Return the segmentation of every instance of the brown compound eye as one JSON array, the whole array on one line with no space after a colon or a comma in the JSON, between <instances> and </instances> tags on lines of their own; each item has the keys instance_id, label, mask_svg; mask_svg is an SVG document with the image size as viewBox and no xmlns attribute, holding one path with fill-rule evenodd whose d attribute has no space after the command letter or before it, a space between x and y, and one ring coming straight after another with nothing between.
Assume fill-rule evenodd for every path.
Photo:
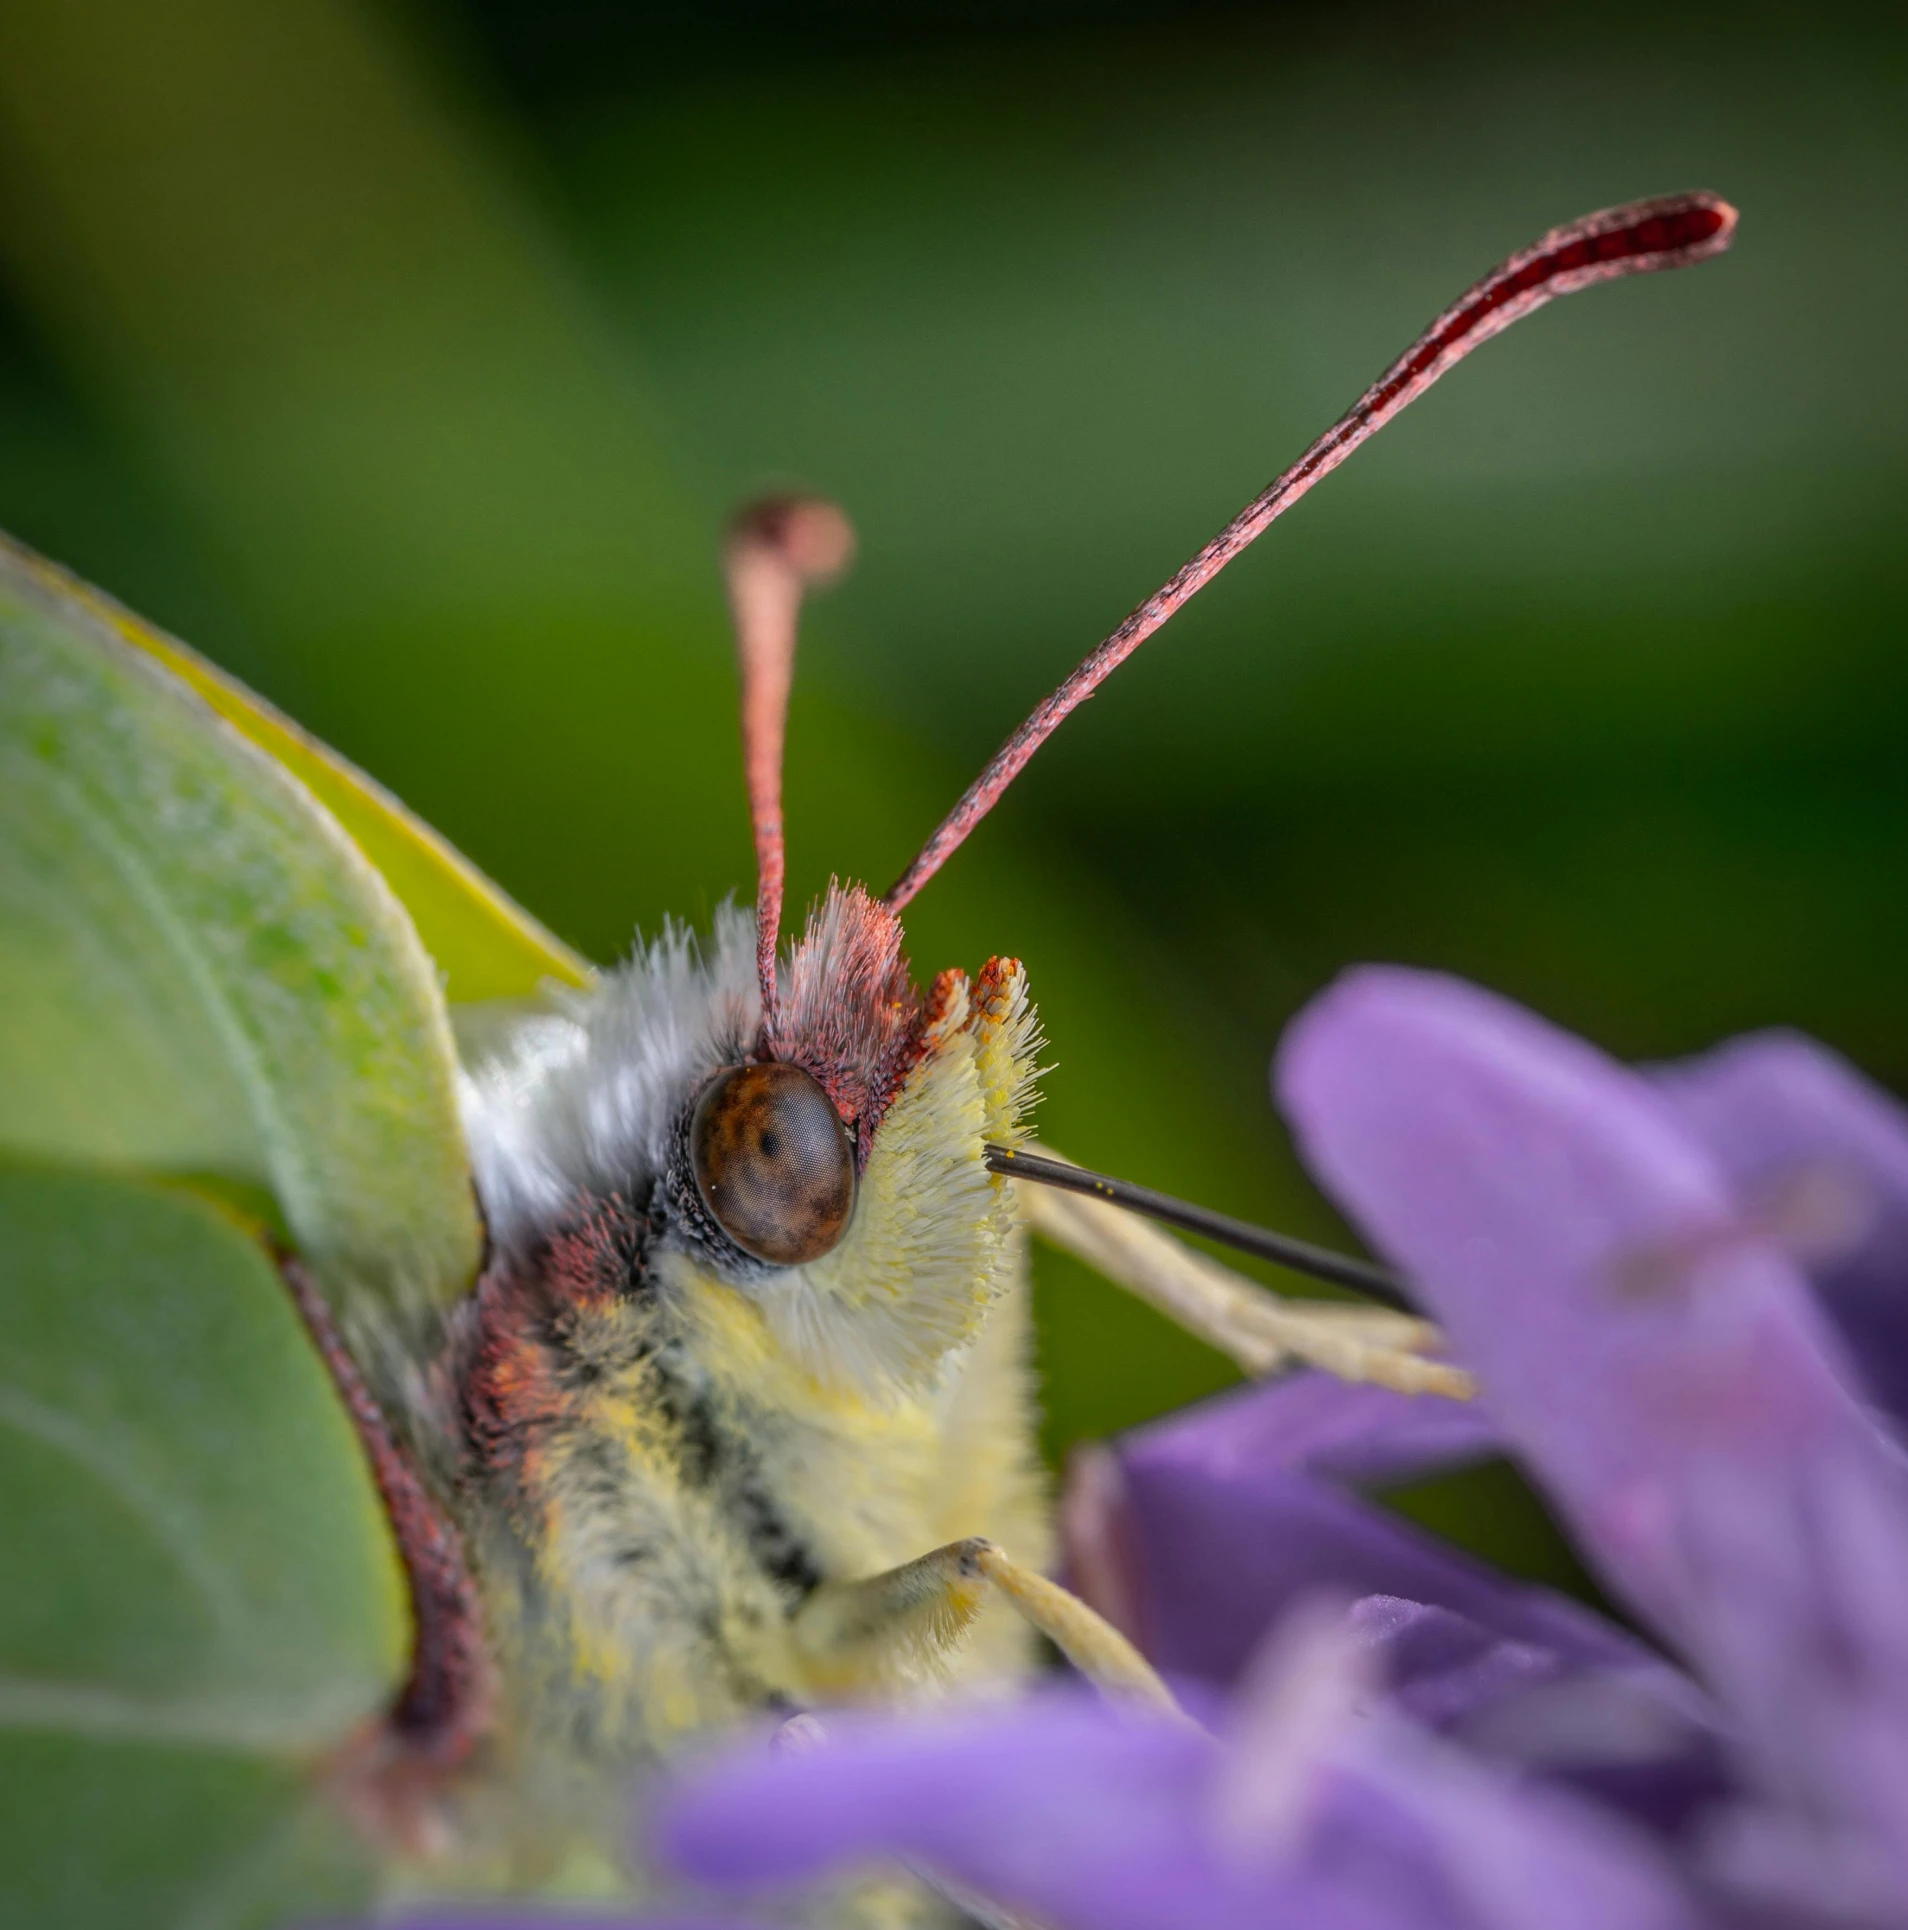
<instances>
[{"instance_id":1,"label":"brown compound eye","mask_svg":"<svg viewBox=\"0 0 1908 1930\"><path fill-rule=\"evenodd\" d=\"M840 1241L852 1216L856 1192L855 1164L849 1136L830 1100L812 1075L790 1064L772 1063L734 1068L715 1077L700 1096L690 1125L690 1149L696 1183L704 1205L731 1240L751 1256L782 1267L820 1259Z\"/></svg>"}]
</instances>

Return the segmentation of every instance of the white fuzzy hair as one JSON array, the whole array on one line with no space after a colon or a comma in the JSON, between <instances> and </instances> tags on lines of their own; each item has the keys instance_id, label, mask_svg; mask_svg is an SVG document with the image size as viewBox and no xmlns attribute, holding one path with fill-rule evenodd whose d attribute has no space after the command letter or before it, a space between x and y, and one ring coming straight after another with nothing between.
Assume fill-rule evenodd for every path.
<instances>
[{"instance_id":1,"label":"white fuzzy hair","mask_svg":"<svg viewBox=\"0 0 1908 1930\"><path fill-rule=\"evenodd\" d=\"M686 928L670 923L659 938L584 992L558 993L555 1009L527 1016L491 1051L468 1065L459 1084L475 1179L494 1242L519 1249L550 1228L580 1192L626 1195L663 1171L676 1118L691 1089L717 1067L734 1059L760 1023L760 996L754 966L754 926L749 912L724 903L706 947Z\"/></svg>"},{"instance_id":2,"label":"white fuzzy hair","mask_svg":"<svg viewBox=\"0 0 1908 1930\"><path fill-rule=\"evenodd\" d=\"M785 1355L818 1381L882 1401L931 1383L942 1362L971 1342L1017 1267L1011 1194L982 1159L986 1140L1014 1141L1031 1096L1040 1031L1017 966L979 1010L959 974L947 979L944 1006L924 1033L921 1054L875 1134L850 1228L838 1247L808 1265L753 1273L741 1284ZM621 1194L640 1208L650 1181L665 1169L681 1108L706 1076L738 1058L760 1022L752 923L746 913L725 905L706 948L677 926L586 992L563 995L562 1007L520 1020L493 1052L477 1057L461 1083L476 1180L494 1241L503 1249L523 1252L557 1224L581 1194ZM693 1252L659 1255L661 1275L686 1307L706 1266Z\"/></svg>"}]
</instances>

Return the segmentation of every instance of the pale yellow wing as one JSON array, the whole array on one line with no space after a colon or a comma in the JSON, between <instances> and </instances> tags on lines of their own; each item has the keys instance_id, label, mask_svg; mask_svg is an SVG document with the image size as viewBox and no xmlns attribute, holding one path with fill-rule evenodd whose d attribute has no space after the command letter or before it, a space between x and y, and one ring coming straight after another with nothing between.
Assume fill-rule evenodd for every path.
<instances>
[{"instance_id":1,"label":"pale yellow wing","mask_svg":"<svg viewBox=\"0 0 1908 1930\"><path fill-rule=\"evenodd\" d=\"M294 774L214 712L198 693L56 574L0 556L0 1147L38 1161L171 1174L269 1195L295 1248L346 1317L430 1309L465 1290L480 1261L482 1237L459 1114L453 1041L438 971L407 913L364 853Z\"/></svg>"},{"instance_id":2,"label":"pale yellow wing","mask_svg":"<svg viewBox=\"0 0 1908 1930\"><path fill-rule=\"evenodd\" d=\"M22 580L76 601L106 623L128 644L162 663L250 741L288 770L327 808L409 912L424 946L444 975L446 996L456 1003L531 996L546 979L579 986L589 980L591 967L383 787L226 673L103 594L9 538L0 535L0 579Z\"/></svg>"}]
</instances>

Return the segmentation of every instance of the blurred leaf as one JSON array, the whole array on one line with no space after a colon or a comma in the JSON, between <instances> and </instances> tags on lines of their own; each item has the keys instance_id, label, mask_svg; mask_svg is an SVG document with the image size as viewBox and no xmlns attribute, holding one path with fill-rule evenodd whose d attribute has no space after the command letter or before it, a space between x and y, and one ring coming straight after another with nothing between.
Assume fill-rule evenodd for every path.
<instances>
[{"instance_id":1,"label":"blurred leaf","mask_svg":"<svg viewBox=\"0 0 1908 1930\"><path fill-rule=\"evenodd\" d=\"M364 1293L380 1301L455 1293L474 1272L481 1242L454 1095L454 1055L441 993L411 924L369 864L303 787L229 728L167 670L134 650L53 571L13 550L0 552L0 1144L47 1155L210 1173L268 1184L298 1247L342 1310Z\"/></svg>"},{"instance_id":2,"label":"blurred leaf","mask_svg":"<svg viewBox=\"0 0 1908 1930\"><path fill-rule=\"evenodd\" d=\"M0 1603L0 1848L10 1919L48 1930L94 1926L237 1925L346 1905L363 1887L341 1829L312 1802L313 1767L387 1702L403 1670L408 1634L403 1581L389 1530L348 1421L265 1253L216 1206L148 1183L0 1164L0 1540L9 1557Z\"/></svg>"},{"instance_id":3,"label":"blurred leaf","mask_svg":"<svg viewBox=\"0 0 1908 1930\"><path fill-rule=\"evenodd\" d=\"M163 663L241 733L298 778L336 818L402 902L445 980L446 996L459 1002L530 996L549 978L582 985L590 966L384 788L218 667L99 592L17 546L10 555L17 568L57 595L70 598L113 627L121 639Z\"/></svg>"}]
</instances>

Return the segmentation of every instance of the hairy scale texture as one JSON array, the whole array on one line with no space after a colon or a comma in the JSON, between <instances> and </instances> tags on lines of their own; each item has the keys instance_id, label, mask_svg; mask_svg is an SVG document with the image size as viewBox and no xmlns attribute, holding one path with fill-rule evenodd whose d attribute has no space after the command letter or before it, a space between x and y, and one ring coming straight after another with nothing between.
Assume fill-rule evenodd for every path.
<instances>
[{"instance_id":1,"label":"hairy scale texture","mask_svg":"<svg viewBox=\"0 0 1908 1930\"><path fill-rule=\"evenodd\" d=\"M790 1619L820 1587L870 1578L964 1537L985 1535L1034 1565L1046 1558L1045 1499L1033 1452L1023 1245L1005 1183L985 1170L983 1144L1016 1138L1032 1095L1039 1031L1018 964L991 960L976 982L944 972L923 1001L911 992L892 919L857 893L833 892L784 966L783 1052L815 1071L865 1148L857 1211L841 1244L812 1264L779 1269L739 1254L684 1204L682 1119L711 1073L763 1051L751 921L725 909L706 948L673 928L598 986L517 1023L465 1076L466 1127L495 1252L413 1414L469 1542L500 1675L501 1712L474 1785L485 1834L543 1846L559 1840L613 1842L624 1775L703 1731L819 1700L921 1694L1025 1669L1029 1643L1010 1609L985 1605L956 1650L922 1642L911 1623L848 1654L814 1655L795 1640ZM823 970L854 994L827 1012L818 997Z\"/></svg>"}]
</instances>

